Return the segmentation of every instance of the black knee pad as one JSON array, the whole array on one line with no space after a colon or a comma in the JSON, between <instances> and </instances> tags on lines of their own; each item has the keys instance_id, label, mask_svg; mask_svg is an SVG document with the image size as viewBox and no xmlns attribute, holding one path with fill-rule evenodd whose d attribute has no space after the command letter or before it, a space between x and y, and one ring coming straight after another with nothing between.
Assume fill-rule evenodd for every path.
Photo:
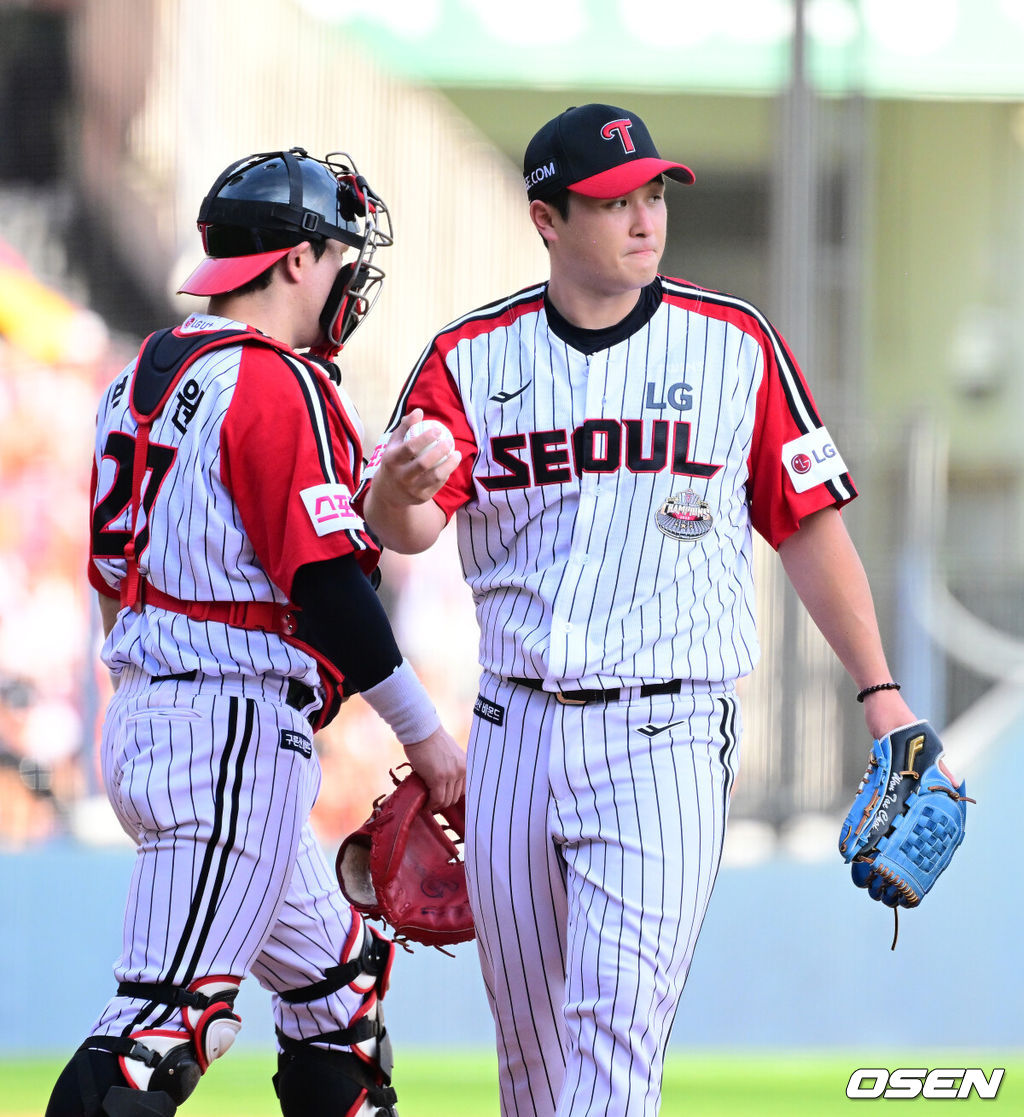
<instances>
[{"instance_id":1,"label":"black knee pad","mask_svg":"<svg viewBox=\"0 0 1024 1117\"><path fill-rule=\"evenodd\" d=\"M75 1054L65 1067L55 1084L44 1117L174 1117L177 1106L165 1092L141 1092L130 1087L121 1072L118 1057L113 1051L95 1049L83 1046Z\"/></svg>"},{"instance_id":2,"label":"black knee pad","mask_svg":"<svg viewBox=\"0 0 1024 1117\"><path fill-rule=\"evenodd\" d=\"M396 1094L389 1081L365 1063L350 1052L329 1050L308 1045L296 1045L293 1050L278 1055L278 1072L273 1079L283 1117L355 1117L364 1113L379 1117L397 1117Z\"/></svg>"}]
</instances>

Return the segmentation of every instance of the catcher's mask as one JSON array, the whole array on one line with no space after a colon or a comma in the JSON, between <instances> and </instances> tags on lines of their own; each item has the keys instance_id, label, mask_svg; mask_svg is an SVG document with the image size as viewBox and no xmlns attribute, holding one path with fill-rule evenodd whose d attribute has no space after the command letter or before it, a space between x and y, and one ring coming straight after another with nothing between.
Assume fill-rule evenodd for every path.
<instances>
[{"instance_id":1,"label":"catcher's mask","mask_svg":"<svg viewBox=\"0 0 1024 1117\"><path fill-rule=\"evenodd\" d=\"M359 173L350 155L340 152L330 153L322 160L310 157L304 149L296 147L286 151L254 154L232 164L222 172L202 203L197 222L207 257L182 284L180 292L204 296L226 294L252 281L304 240L315 244L331 238L357 250L357 258L342 267L321 313L320 322L329 346L335 353L348 339L376 300L385 273L371 262L377 249L393 244L389 209Z\"/></svg>"}]
</instances>

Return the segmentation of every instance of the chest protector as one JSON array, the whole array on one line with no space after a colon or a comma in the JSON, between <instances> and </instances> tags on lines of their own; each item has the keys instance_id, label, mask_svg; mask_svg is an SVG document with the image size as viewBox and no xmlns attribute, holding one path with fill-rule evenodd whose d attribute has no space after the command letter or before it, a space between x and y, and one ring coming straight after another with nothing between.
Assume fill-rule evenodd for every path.
<instances>
[{"instance_id":1,"label":"chest protector","mask_svg":"<svg viewBox=\"0 0 1024 1117\"><path fill-rule=\"evenodd\" d=\"M292 603L216 601L212 602L182 601L155 588L141 575L135 545L136 529L148 459L151 428L186 371L199 358L215 349L242 344L264 346L278 351L283 358L296 356L287 346L253 330L239 329L213 331L194 336L178 337L171 328L152 333L143 343L132 379L128 406L139 427L133 451L130 526L123 554L128 568L120 587L120 604L140 613L146 604L184 615L198 621L211 621L241 628L275 633L316 660L323 696L323 706L311 716L314 732L324 727L334 718L346 694L343 674L311 640L300 608Z\"/></svg>"}]
</instances>

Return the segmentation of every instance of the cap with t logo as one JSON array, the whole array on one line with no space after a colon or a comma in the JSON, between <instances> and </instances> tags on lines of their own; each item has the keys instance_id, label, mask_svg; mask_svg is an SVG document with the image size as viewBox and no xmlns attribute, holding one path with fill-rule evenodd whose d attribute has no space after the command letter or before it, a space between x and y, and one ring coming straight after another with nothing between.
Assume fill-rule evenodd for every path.
<instances>
[{"instance_id":1,"label":"cap with t logo","mask_svg":"<svg viewBox=\"0 0 1024 1117\"><path fill-rule=\"evenodd\" d=\"M603 104L589 104L568 109L544 125L529 142L524 158L524 180L530 200L549 198L563 189L597 198L613 198L627 194L661 174L685 184L694 183L694 173L685 165L661 158L644 123L636 114L620 108Z\"/></svg>"}]
</instances>

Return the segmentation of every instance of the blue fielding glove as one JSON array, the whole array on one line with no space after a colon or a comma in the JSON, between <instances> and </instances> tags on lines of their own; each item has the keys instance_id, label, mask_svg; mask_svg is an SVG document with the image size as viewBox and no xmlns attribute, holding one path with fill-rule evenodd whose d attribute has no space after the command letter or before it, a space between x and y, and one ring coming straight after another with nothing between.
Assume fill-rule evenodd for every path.
<instances>
[{"instance_id":1,"label":"blue fielding glove","mask_svg":"<svg viewBox=\"0 0 1024 1117\"><path fill-rule=\"evenodd\" d=\"M963 781L959 785L942 761L943 744L927 721L920 721L893 731L873 744L868 767L851 808L841 828L839 849L850 868L856 886L868 889L870 896L892 908L917 906L949 864L965 833L967 800Z\"/></svg>"}]
</instances>

